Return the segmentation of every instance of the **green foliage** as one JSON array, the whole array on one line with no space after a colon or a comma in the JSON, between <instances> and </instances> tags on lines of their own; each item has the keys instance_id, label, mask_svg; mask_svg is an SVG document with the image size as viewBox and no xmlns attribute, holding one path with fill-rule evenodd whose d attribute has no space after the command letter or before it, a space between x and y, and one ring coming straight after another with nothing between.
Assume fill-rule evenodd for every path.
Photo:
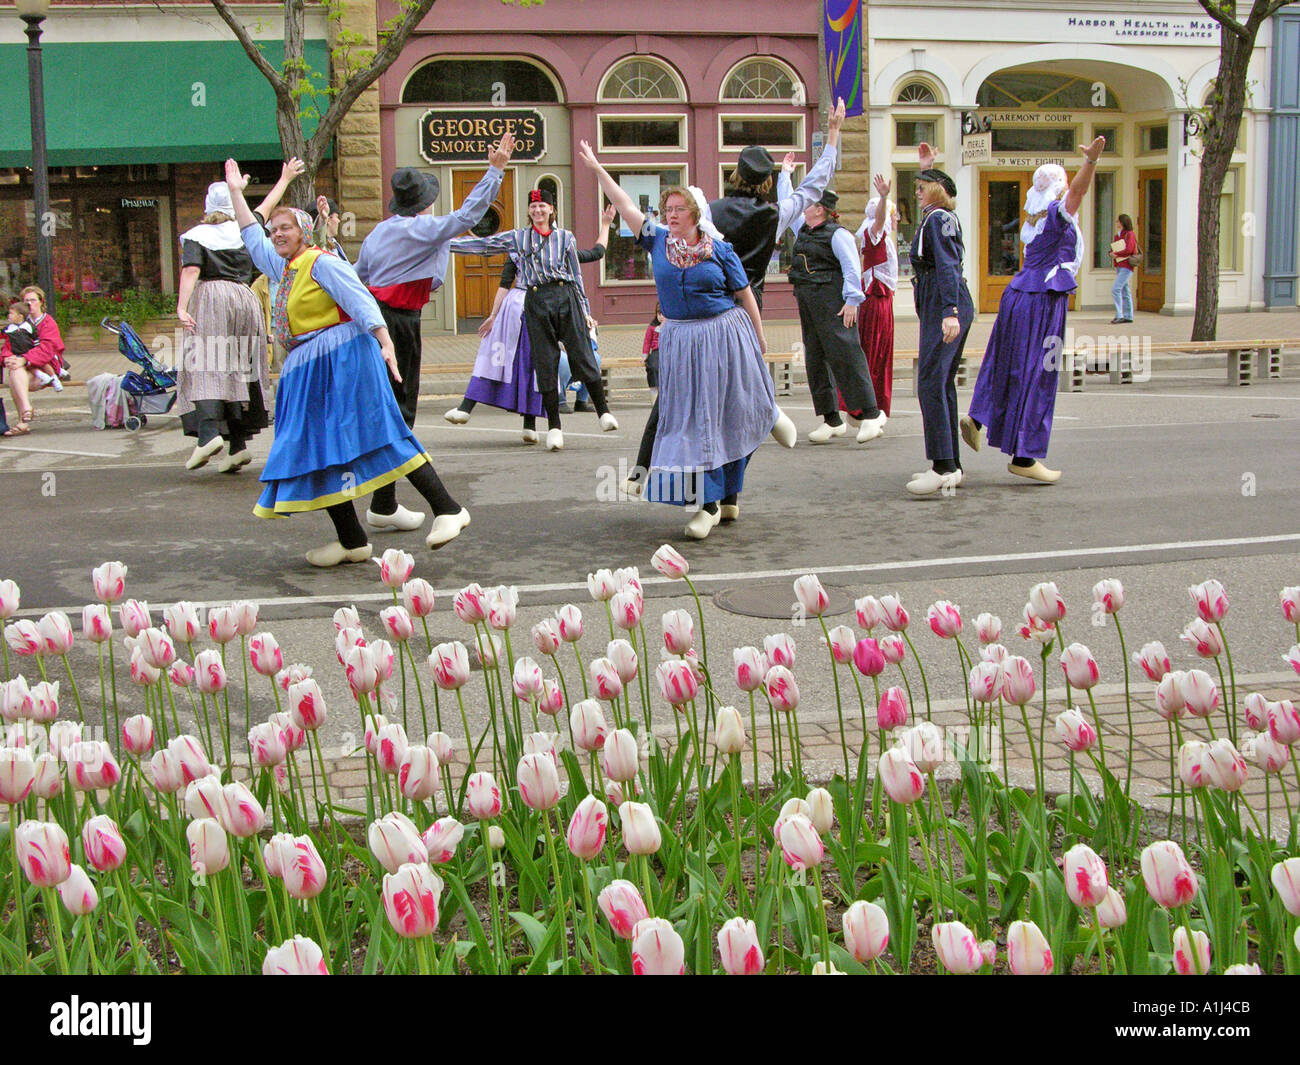
<instances>
[{"instance_id":1,"label":"green foliage","mask_svg":"<svg viewBox=\"0 0 1300 1065\"><path fill-rule=\"evenodd\" d=\"M174 313L176 305L176 295L141 289L128 289L120 293L111 295L84 296L80 298L62 297L58 300L56 314L61 326L86 325L98 326L104 317L122 318L135 325L151 320L167 317Z\"/></svg>"}]
</instances>

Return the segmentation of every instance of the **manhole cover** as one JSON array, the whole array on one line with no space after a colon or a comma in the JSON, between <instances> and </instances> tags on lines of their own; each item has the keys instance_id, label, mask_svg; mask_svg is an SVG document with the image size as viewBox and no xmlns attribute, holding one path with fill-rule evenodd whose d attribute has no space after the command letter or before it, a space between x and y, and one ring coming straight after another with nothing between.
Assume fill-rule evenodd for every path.
<instances>
[{"instance_id":1,"label":"manhole cover","mask_svg":"<svg viewBox=\"0 0 1300 1065\"><path fill-rule=\"evenodd\" d=\"M1282 416L1277 413L1255 413L1251 417L1262 419L1278 419Z\"/></svg>"},{"instance_id":2,"label":"manhole cover","mask_svg":"<svg viewBox=\"0 0 1300 1065\"><path fill-rule=\"evenodd\" d=\"M803 614L794 593L792 580L776 582L749 584L721 590L713 595L713 601L716 606L731 613L759 618L790 620ZM850 590L842 587L823 584L830 602L823 616L834 616L853 611L855 600Z\"/></svg>"}]
</instances>

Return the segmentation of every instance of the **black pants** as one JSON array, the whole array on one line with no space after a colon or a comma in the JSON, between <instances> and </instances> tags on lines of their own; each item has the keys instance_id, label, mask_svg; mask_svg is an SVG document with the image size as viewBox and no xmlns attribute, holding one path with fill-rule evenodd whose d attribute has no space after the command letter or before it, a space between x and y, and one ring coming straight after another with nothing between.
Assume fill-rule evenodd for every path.
<instances>
[{"instance_id":1,"label":"black pants","mask_svg":"<svg viewBox=\"0 0 1300 1065\"><path fill-rule=\"evenodd\" d=\"M529 287L525 296L524 325L527 330L536 380L550 428L560 428L558 386L559 346L563 342L573 377L586 385L598 415L607 413L608 407L599 368L595 360L576 287L567 282L557 281Z\"/></svg>"},{"instance_id":2,"label":"black pants","mask_svg":"<svg viewBox=\"0 0 1300 1065\"><path fill-rule=\"evenodd\" d=\"M407 474L406 478L427 502L435 516L457 513L461 508L451 496L438 476L431 463L426 462ZM333 523L340 544L347 549L359 548L369 541L357 517L352 499L325 508ZM381 492L394 487L394 482L374 492L374 501L378 502ZM393 513L379 510L375 513Z\"/></svg>"},{"instance_id":3,"label":"black pants","mask_svg":"<svg viewBox=\"0 0 1300 1065\"><path fill-rule=\"evenodd\" d=\"M848 412L861 412L864 418L874 418L880 413L856 327L847 327L838 314L843 303L840 283L822 284L797 284L793 286L799 311L808 383L816 414L824 418L833 414L835 423L839 422L836 386L843 396Z\"/></svg>"},{"instance_id":4,"label":"black pants","mask_svg":"<svg viewBox=\"0 0 1300 1065\"><path fill-rule=\"evenodd\" d=\"M379 307L393 343L395 355L402 382L395 381L389 373L388 378L403 418L409 429L414 427L419 391L422 353L420 329L421 312L396 308L379 301ZM371 509L375 514L393 514L397 511L396 481L376 490L373 495ZM340 537L340 542L348 546Z\"/></svg>"},{"instance_id":5,"label":"black pants","mask_svg":"<svg viewBox=\"0 0 1300 1065\"><path fill-rule=\"evenodd\" d=\"M959 426L956 379L968 332L974 317L973 301L963 280L960 287L958 303L959 334L954 340L945 343L942 338L942 321L944 313L933 271L917 270L914 275L914 298L920 326L917 374L918 400L922 414L926 456L932 461L950 462L960 469Z\"/></svg>"}]
</instances>

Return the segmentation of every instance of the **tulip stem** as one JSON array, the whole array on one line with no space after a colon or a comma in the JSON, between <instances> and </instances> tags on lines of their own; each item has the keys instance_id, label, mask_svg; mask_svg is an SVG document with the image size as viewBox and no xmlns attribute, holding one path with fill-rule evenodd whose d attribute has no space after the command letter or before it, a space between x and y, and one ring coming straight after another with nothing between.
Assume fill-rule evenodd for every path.
<instances>
[{"instance_id":1,"label":"tulip stem","mask_svg":"<svg viewBox=\"0 0 1300 1065\"><path fill-rule=\"evenodd\" d=\"M47 922L53 934L58 965L60 975L71 975L66 951L57 895L55 887L44 887L43 891L45 896L47 916Z\"/></svg>"},{"instance_id":2,"label":"tulip stem","mask_svg":"<svg viewBox=\"0 0 1300 1065\"><path fill-rule=\"evenodd\" d=\"M1057 638L1057 643L1059 650L1063 653L1066 648L1061 631L1059 620L1053 623ZM1065 676L1065 686L1066 692L1065 704L1068 709L1073 705L1071 685L1068 678L1068 673ZM1046 648L1045 646L1044 661L1044 695L1046 698Z\"/></svg>"},{"instance_id":3,"label":"tulip stem","mask_svg":"<svg viewBox=\"0 0 1300 1065\"><path fill-rule=\"evenodd\" d=\"M845 782L848 783L850 773L847 744L845 732L840 685L837 666L827 626L824 618L818 615L818 619L823 631L832 670L836 701L836 705L844 768Z\"/></svg>"},{"instance_id":4,"label":"tulip stem","mask_svg":"<svg viewBox=\"0 0 1300 1065\"><path fill-rule=\"evenodd\" d=\"M948 876L949 882L955 884L957 879L954 863L952 842L946 807L938 788L935 774L933 770L928 776L932 801L937 796L939 800L939 811L942 816L940 823L942 827L944 835L946 856L948 865ZM938 850L938 840L936 834L935 843L936 855Z\"/></svg>"},{"instance_id":5,"label":"tulip stem","mask_svg":"<svg viewBox=\"0 0 1300 1065\"><path fill-rule=\"evenodd\" d=\"M926 713L927 721L931 721L931 703L928 683L922 662L908 633L904 627L902 634L912 653L921 677L926 706Z\"/></svg>"},{"instance_id":6,"label":"tulip stem","mask_svg":"<svg viewBox=\"0 0 1300 1065\"><path fill-rule=\"evenodd\" d=\"M491 830L493 822L490 818L482 822L483 832L482 840L486 854L491 913L491 924L493 935L493 958L496 975L502 975L505 967L505 949L499 909L496 876L496 866L490 841Z\"/></svg>"},{"instance_id":7,"label":"tulip stem","mask_svg":"<svg viewBox=\"0 0 1300 1065\"><path fill-rule=\"evenodd\" d=\"M647 915L651 917L655 916L655 909L652 891L652 880L650 870L650 855L641 854L639 864L644 890L644 900L647 910Z\"/></svg>"},{"instance_id":8,"label":"tulip stem","mask_svg":"<svg viewBox=\"0 0 1300 1065\"><path fill-rule=\"evenodd\" d=\"M1221 621L1216 621L1215 626L1218 632L1228 664L1228 671L1230 686L1230 710L1228 714L1229 737L1235 746L1238 738L1237 721L1238 708L1235 672L1230 651ZM1222 667L1219 670L1222 684ZM1216 656L1216 666L1218 661Z\"/></svg>"},{"instance_id":9,"label":"tulip stem","mask_svg":"<svg viewBox=\"0 0 1300 1065\"><path fill-rule=\"evenodd\" d=\"M1128 734L1128 744L1126 766L1125 795L1129 795L1131 791L1133 752L1135 737L1132 712L1129 663L1125 641L1118 615L1113 614L1121 650L1121 657L1124 669L1125 693Z\"/></svg>"},{"instance_id":10,"label":"tulip stem","mask_svg":"<svg viewBox=\"0 0 1300 1065\"><path fill-rule=\"evenodd\" d=\"M779 841L774 841L772 852L769 858L769 866L774 863L777 867L776 880L776 907L777 925L776 948L774 953L775 971L777 975L782 975L784 971L784 963L785 945L783 901L785 861L777 856L776 850L779 846Z\"/></svg>"},{"instance_id":11,"label":"tulip stem","mask_svg":"<svg viewBox=\"0 0 1300 1065\"><path fill-rule=\"evenodd\" d=\"M592 898L587 868L584 862L579 869L584 891L584 910L586 914L593 972L596 975L603 975L599 958L596 925Z\"/></svg>"},{"instance_id":12,"label":"tulip stem","mask_svg":"<svg viewBox=\"0 0 1300 1065\"><path fill-rule=\"evenodd\" d=\"M732 797L732 826L735 848L735 869L738 901L741 917L749 917L749 904L748 894L744 884L742 860L742 838L739 804L741 768L739 754L732 754L729 761L729 773Z\"/></svg>"},{"instance_id":13,"label":"tulip stem","mask_svg":"<svg viewBox=\"0 0 1300 1065\"><path fill-rule=\"evenodd\" d=\"M82 704L77 683L68 659L66 651L61 656L74 696L74 700L77 706L78 712L78 721L84 723L84 716Z\"/></svg>"},{"instance_id":14,"label":"tulip stem","mask_svg":"<svg viewBox=\"0 0 1300 1065\"><path fill-rule=\"evenodd\" d=\"M17 836L18 818L18 804L10 804L9 809L9 828L13 874L13 887L17 920L19 950L24 960L23 967L25 968L29 957L26 924L26 912L23 886L24 880L19 861Z\"/></svg>"},{"instance_id":15,"label":"tulip stem","mask_svg":"<svg viewBox=\"0 0 1300 1065\"><path fill-rule=\"evenodd\" d=\"M562 963L561 972L567 967L568 955L568 901L569 887L561 877L550 819L549 810L543 809L542 813L546 846L554 880L557 903L561 916L562 925L561 940L561 955Z\"/></svg>"},{"instance_id":16,"label":"tulip stem","mask_svg":"<svg viewBox=\"0 0 1300 1065\"><path fill-rule=\"evenodd\" d=\"M908 804L905 809L908 815L915 821L917 833L919 838L931 884L933 912L935 921L942 917L943 909L943 902L939 890L938 881L931 857L928 836L923 829L920 817L913 808L913 804ZM955 908L953 914L955 918Z\"/></svg>"},{"instance_id":17,"label":"tulip stem","mask_svg":"<svg viewBox=\"0 0 1300 1065\"><path fill-rule=\"evenodd\" d=\"M118 898L122 910L123 922L126 927L133 955L139 967L137 974L144 972L148 965L148 956L144 951L139 941L135 923L135 914L127 898L123 876L120 867L113 871L113 877L116 885ZM165 955L166 943L163 938L162 945Z\"/></svg>"},{"instance_id":18,"label":"tulip stem","mask_svg":"<svg viewBox=\"0 0 1300 1065\"><path fill-rule=\"evenodd\" d=\"M266 909L270 917L272 929L276 944L282 943L286 938L282 931L273 894L273 880L268 871L259 843L258 837L254 836L249 842L265 889L266 897ZM290 928L293 921L290 917Z\"/></svg>"}]
</instances>

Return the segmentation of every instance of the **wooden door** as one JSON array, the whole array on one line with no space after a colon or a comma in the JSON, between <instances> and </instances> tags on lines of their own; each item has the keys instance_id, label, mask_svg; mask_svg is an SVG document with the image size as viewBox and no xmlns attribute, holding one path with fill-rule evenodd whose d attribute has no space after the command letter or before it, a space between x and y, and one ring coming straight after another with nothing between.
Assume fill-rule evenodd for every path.
<instances>
[{"instance_id":1,"label":"wooden door","mask_svg":"<svg viewBox=\"0 0 1300 1065\"><path fill-rule=\"evenodd\" d=\"M1022 207L1032 176L1019 171L983 171L980 175L979 217L977 223L978 237L967 242L977 263L979 295L977 308L982 312L995 312L1007 285L1019 270L1022 258L1020 231L1022 220Z\"/></svg>"},{"instance_id":2,"label":"wooden door","mask_svg":"<svg viewBox=\"0 0 1300 1065\"><path fill-rule=\"evenodd\" d=\"M502 268L508 256L477 256L453 255L455 275L457 332L473 331L491 311ZM488 236L514 227L514 170L507 167L497 196L480 221L471 232L477 236ZM452 170L453 204L458 207L485 173L483 169Z\"/></svg>"},{"instance_id":3,"label":"wooden door","mask_svg":"<svg viewBox=\"0 0 1300 1065\"><path fill-rule=\"evenodd\" d=\"M1138 211L1137 226L1139 246L1145 255L1135 272L1135 306L1140 311L1159 312L1165 303L1165 271L1163 254L1166 230L1167 173L1164 168L1138 171Z\"/></svg>"}]
</instances>

